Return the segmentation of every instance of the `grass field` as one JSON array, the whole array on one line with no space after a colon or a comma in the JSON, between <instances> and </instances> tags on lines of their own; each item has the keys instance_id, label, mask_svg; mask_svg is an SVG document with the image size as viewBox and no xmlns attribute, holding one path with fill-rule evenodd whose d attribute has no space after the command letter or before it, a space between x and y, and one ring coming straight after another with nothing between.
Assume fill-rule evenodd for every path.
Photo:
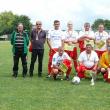
<instances>
[{"instance_id":1,"label":"grass field","mask_svg":"<svg viewBox=\"0 0 110 110\"><path fill-rule=\"evenodd\" d=\"M101 78L97 80L95 86L90 86L90 80L82 80L80 84L81 85L73 85L72 86L71 81L63 81L57 80L59 81L54 81L51 79L46 79L47 70L48 54L48 50L46 47L45 52L45 53L43 69L43 77L38 79L37 74L37 62L35 66L34 77L30 79L29 74L26 78L22 78L21 72L22 68L20 66L19 70L19 74L17 78L12 78L12 64L13 66L11 47L9 42L0 42L0 110L110 110L110 84L104 82ZM28 55L28 66L30 62L30 52Z\"/></svg>"}]
</instances>

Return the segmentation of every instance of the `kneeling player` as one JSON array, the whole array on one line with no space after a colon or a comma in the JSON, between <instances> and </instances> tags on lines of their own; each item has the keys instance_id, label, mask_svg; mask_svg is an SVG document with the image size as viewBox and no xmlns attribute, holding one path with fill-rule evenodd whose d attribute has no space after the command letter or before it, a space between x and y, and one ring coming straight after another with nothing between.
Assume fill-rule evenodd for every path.
<instances>
[{"instance_id":1,"label":"kneeling player","mask_svg":"<svg viewBox=\"0 0 110 110\"><path fill-rule=\"evenodd\" d=\"M69 80L69 77L72 67L71 59L70 58L66 52L63 51L65 50L61 47L59 47L58 50L58 52L57 52L53 55L52 62L51 76L55 77L53 78L56 79L56 76L61 73L64 74L66 71L66 80Z\"/></svg>"},{"instance_id":2,"label":"kneeling player","mask_svg":"<svg viewBox=\"0 0 110 110\"><path fill-rule=\"evenodd\" d=\"M91 44L87 44L86 46L86 50L82 52L81 53L78 59L79 63L79 66L77 67L78 77L83 78L85 78L89 72L90 74L91 72L92 79L94 77L95 78L96 73L95 75L96 72L99 59L97 53L96 52L92 50L92 48Z\"/></svg>"},{"instance_id":3,"label":"kneeling player","mask_svg":"<svg viewBox=\"0 0 110 110\"><path fill-rule=\"evenodd\" d=\"M100 67L101 65L100 71L103 75L104 80L108 82L110 82L110 39L109 37L106 41L107 51L103 53L101 58L100 61Z\"/></svg>"}]
</instances>

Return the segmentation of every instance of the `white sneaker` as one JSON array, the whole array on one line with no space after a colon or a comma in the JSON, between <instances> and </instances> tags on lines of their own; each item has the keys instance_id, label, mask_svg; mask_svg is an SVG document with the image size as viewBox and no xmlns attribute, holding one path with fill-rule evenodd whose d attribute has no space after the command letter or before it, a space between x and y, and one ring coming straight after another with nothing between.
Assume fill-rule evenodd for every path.
<instances>
[{"instance_id":1,"label":"white sneaker","mask_svg":"<svg viewBox=\"0 0 110 110\"><path fill-rule=\"evenodd\" d=\"M91 86L94 86L95 84L93 79L91 79Z\"/></svg>"},{"instance_id":2,"label":"white sneaker","mask_svg":"<svg viewBox=\"0 0 110 110\"><path fill-rule=\"evenodd\" d=\"M61 80L62 81L63 81L62 77Z\"/></svg>"},{"instance_id":3,"label":"white sneaker","mask_svg":"<svg viewBox=\"0 0 110 110\"><path fill-rule=\"evenodd\" d=\"M50 78L51 76L52 75L47 75L46 78Z\"/></svg>"},{"instance_id":4,"label":"white sneaker","mask_svg":"<svg viewBox=\"0 0 110 110\"><path fill-rule=\"evenodd\" d=\"M94 86L96 84L93 82L89 85Z\"/></svg>"}]
</instances>

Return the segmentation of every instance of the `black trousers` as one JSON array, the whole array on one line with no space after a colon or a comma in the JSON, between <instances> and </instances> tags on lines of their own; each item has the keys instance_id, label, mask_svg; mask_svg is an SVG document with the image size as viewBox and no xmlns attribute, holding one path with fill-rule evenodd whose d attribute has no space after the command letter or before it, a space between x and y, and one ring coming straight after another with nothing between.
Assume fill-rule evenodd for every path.
<instances>
[{"instance_id":1,"label":"black trousers","mask_svg":"<svg viewBox=\"0 0 110 110\"><path fill-rule=\"evenodd\" d=\"M22 74L25 75L27 74L27 59L26 58L27 54L25 54L21 51L22 52L18 51L20 52L16 52L13 57L14 63L13 69L13 73L17 75L18 73L18 68L19 60L21 57L22 65L23 69Z\"/></svg>"},{"instance_id":2,"label":"black trousers","mask_svg":"<svg viewBox=\"0 0 110 110\"><path fill-rule=\"evenodd\" d=\"M38 56L38 75L41 75L42 73L42 65L44 53L44 49L33 49L32 51L31 58L30 71L30 75L33 75L34 65L36 61L36 60Z\"/></svg>"}]
</instances>

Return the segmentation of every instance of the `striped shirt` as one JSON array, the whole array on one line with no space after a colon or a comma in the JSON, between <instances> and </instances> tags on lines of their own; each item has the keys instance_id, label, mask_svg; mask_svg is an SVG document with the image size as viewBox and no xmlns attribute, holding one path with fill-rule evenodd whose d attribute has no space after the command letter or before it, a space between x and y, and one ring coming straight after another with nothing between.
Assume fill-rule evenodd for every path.
<instances>
[{"instance_id":1,"label":"striped shirt","mask_svg":"<svg viewBox=\"0 0 110 110\"><path fill-rule=\"evenodd\" d=\"M24 46L24 41L23 34L17 33L16 35L15 44L15 48L18 50L22 50Z\"/></svg>"}]
</instances>

